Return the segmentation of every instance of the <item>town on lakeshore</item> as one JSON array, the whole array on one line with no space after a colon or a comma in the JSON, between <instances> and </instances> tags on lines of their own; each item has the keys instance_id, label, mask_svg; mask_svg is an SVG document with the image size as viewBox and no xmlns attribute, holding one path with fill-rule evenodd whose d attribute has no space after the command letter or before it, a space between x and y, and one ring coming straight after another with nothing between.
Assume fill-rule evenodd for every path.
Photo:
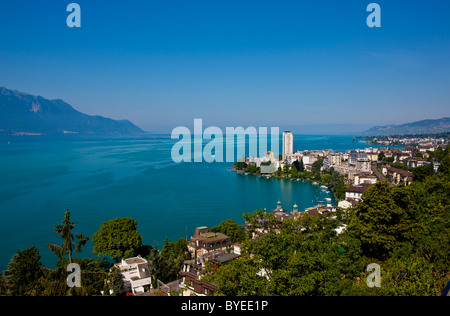
<instances>
[{"instance_id":1,"label":"town on lakeshore","mask_svg":"<svg viewBox=\"0 0 450 316\"><path fill-rule=\"evenodd\" d=\"M431 168L436 172L438 171L440 158L444 157L448 151L447 147L448 135L428 136L400 137L370 138L373 144L387 146L379 148L368 147L361 149L354 149L341 152L329 149L319 150L294 150L294 135L289 131L284 131L283 135L282 154L276 158L270 150L264 157L245 157L234 164L233 171L270 178L287 178L291 180L309 180L314 184L319 184L324 188L333 190L337 199L339 207L346 208L356 204L364 192L370 185L380 181L388 181L393 185L403 184L408 185L417 177L421 177L424 170ZM335 209L328 202L326 206L319 205L312 210L325 209L331 210ZM400 144L404 144L404 148L398 148ZM339 177L332 177L337 173ZM332 178L339 179L333 182Z\"/></svg>"}]
</instances>

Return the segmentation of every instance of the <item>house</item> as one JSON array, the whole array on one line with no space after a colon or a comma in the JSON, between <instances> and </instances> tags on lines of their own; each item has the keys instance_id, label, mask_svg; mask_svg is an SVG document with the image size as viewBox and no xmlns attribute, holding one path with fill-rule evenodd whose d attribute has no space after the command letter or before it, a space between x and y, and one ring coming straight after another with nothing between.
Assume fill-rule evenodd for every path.
<instances>
[{"instance_id":1,"label":"house","mask_svg":"<svg viewBox=\"0 0 450 316\"><path fill-rule=\"evenodd\" d=\"M395 158L394 160L398 162L401 162L406 160L411 157L411 155L407 153L399 152L401 153L397 153L395 154Z\"/></svg>"},{"instance_id":2,"label":"house","mask_svg":"<svg viewBox=\"0 0 450 316\"><path fill-rule=\"evenodd\" d=\"M144 287L151 287L152 279L149 270L148 266L148 262L140 256L126 259L122 259L120 263L116 264L116 267L118 267L122 275L123 284L123 288L122 292L130 292L134 294L141 293L145 292Z\"/></svg>"},{"instance_id":3,"label":"house","mask_svg":"<svg viewBox=\"0 0 450 316\"><path fill-rule=\"evenodd\" d=\"M197 227L194 234L191 238L188 245L188 250L193 258L196 258L197 264L220 256L226 253L226 249L233 247L233 244L230 237L226 235L219 233L214 233L209 231L208 227L205 226L201 227Z\"/></svg>"},{"instance_id":4,"label":"house","mask_svg":"<svg viewBox=\"0 0 450 316\"><path fill-rule=\"evenodd\" d=\"M346 209L354 207L357 205L357 201L353 199L349 198L348 199L340 201L339 200L338 207L342 209Z\"/></svg>"},{"instance_id":5,"label":"house","mask_svg":"<svg viewBox=\"0 0 450 316\"><path fill-rule=\"evenodd\" d=\"M341 162L342 158L342 154L338 152L333 152L328 155L328 161L331 166L339 166Z\"/></svg>"},{"instance_id":6,"label":"house","mask_svg":"<svg viewBox=\"0 0 450 316\"><path fill-rule=\"evenodd\" d=\"M179 274L182 278L180 286L183 290L183 296L213 296L216 290L216 286L213 284L202 280L204 273L203 273L206 261L210 261L213 269L219 269L219 265L226 262L241 257L241 245L236 243L227 248L228 251L218 251L208 252L202 256L201 260L188 260L184 261L183 267ZM198 238L210 233L207 231L206 227L198 227L194 235L195 241L199 240ZM228 246L228 239L224 239L224 240ZM207 241L206 245L210 244ZM228 236L222 235L228 238Z\"/></svg>"},{"instance_id":7,"label":"house","mask_svg":"<svg viewBox=\"0 0 450 316\"><path fill-rule=\"evenodd\" d=\"M368 152L370 153L366 153L367 157L371 162L375 162L378 161L378 152Z\"/></svg>"},{"instance_id":8,"label":"house","mask_svg":"<svg viewBox=\"0 0 450 316\"><path fill-rule=\"evenodd\" d=\"M207 282L201 281L203 268L202 264L195 263L195 260L188 260L184 262L182 270L178 273L182 277L182 281L180 287L184 289L183 296L213 296L216 289L215 285Z\"/></svg>"},{"instance_id":9,"label":"house","mask_svg":"<svg viewBox=\"0 0 450 316\"><path fill-rule=\"evenodd\" d=\"M417 149L422 153L426 153L428 151L433 151L435 150L434 146L428 145L425 145L421 146L417 146Z\"/></svg>"},{"instance_id":10,"label":"house","mask_svg":"<svg viewBox=\"0 0 450 316\"><path fill-rule=\"evenodd\" d=\"M365 172L369 172L371 169L371 162L368 158L364 157L362 158L357 158L356 161L355 165L356 169Z\"/></svg>"},{"instance_id":11,"label":"house","mask_svg":"<svg viewBox=\"0 0 450 316\"><path fill-rule=\"evenodd\" d=\"M373 184L377 182L377 177L369 173L359 173L354 175L354 180L353 184L356 185L367 183Z\"/></svg>"},{"instance_id":12,"label":"house","mask_svg":"<svg viewBox=\"0 0 450 316\"><path fill-rule=\"evenodd\" d=\"M382 173L386 176L388 176L393 179L395 183L399 184L400 183L404 183L407 185L411 184L413 180L413 173L409 171L393 167L387 165L383 165L382 168Z\"/></svg>"},{"instance_id":13,"label":"house","mask_svg":"<svg viewBox=\"0 0 450 316\"><path fill-rule=\"evenodd\" d=\"M407 147L402 149L401 151L404 153L410 154L411 155L415 152L415 148L411 146L409 146Z\"/></svg>"},{"instance_id":14,"label":"house","mask_svg":"<svg viewBox=\"0 0 450 316\"><path fill-rule=\"evenodd\" d=\"M276 208L266 213L273 215L275 220L269 220L268 216L263 216L259 218L255 218L250 222L245 221L245 227L247 231L251 233L251 238L253 239L261 236L266 234L271 230L278 232L284 220L289 219L294 219L298 217L302 213L298 209L298 205L295 204L291 212L289 212L285 209L282 208L280 200L279 202L278 200ZM235 246L235 253L240 253L240 251L238 252Z\"/></svg>"},{"instance_id":15,"label":"house","mask_svg":"<svg viewBox=\"0 0 450 316\"><path fill-rule=\"evenodd\" d=\"M405 163L407 167L414 167L426 166L430 165L430 161L429 163L427 160L419 158L409 158L405 160L404 159L404 164Z\"/></svg>"},{"instance_id":16,"label":"house","mask_svg":"<svg viewBox=\"0 0 450 316\"><path fill-rule=\"evenodd\" d=\"M322 216L327 217L336 212L336 208L330 204L324 205L320 204L314 207L307 208L300 212L297 204L294 205L292 211L289 212L281 207L281 202L278 202L276 208L269 212L265 212L261 217L253 218L251 222L245 222L246 231L250 233L252 239L265 235L270 231L274 231L275 233L279 233L284 221L290 219L296 220L307 215L314 217ZM270 218L264 214L269 214L274 217ZM237 253L236 249L234 253Z\"/></svg>"},{"instance_id":17,"label":"house","mask_svg":"<svg viewBox=\"0 0 450 316\"><path fill-rule=\"evenodd\" d=\"M314 207L306 208L303 213L302 211L299 215L299 217L303 217L306 215L308 215L314 217L324 216L327 217L331 215L332 213L336 211L335 207L323 205L318 205Z\"/></svg>"},{"instance_id":18,"label":"house","mask_svg":"<svg viewBox=\"0 0 450 316\"><path fill-rule=\"evenodd\" d=\"M362 183L364 184L355 185L349 188L345 189L345 198L346 200L351 199L358 201L360 200L363 193L369 188L371 184L369 183Z\"/></svg>"}]
</instances>

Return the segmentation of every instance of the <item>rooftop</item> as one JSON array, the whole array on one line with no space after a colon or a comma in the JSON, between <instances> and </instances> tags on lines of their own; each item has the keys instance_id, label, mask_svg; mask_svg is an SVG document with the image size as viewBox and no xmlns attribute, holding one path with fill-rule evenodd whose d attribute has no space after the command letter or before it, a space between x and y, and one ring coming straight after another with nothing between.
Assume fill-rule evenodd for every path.
<instances>
[{"instance_id":1,"label":"rooftop","mask_svg":"<svg viewBox=\"0 0 450 316\"><path fill-rule=\"evenodd\" d=\"M212 259L213 262L219 262L221 263L226 262L233 259L240 257L240 255L235 253L230 253L223 255L219 257Z\"/></svg>"},{"instance_id":2,"label":"rooftop","mask_svg":"<svg viewBox=\"0 0 450 316\"><path fill-rule=\"evenodd\" d=\"M146 263L146 260L142 259L144 258L138 257L132 257L134 258L130 258L123 260L128 264L133 264Z\"/></svg>"},{"instance_id":3,"label":"rooftop","mask_svg":"<svg viewBox=\"0 0 450 316\"><path fill-rule=\"evenodd\" d=\"M208 242L208 243L218 241L224 240L230 238L230 237L224 234L220 233L219 233L207 232L209 233L204 233L200 234L197 236L193 236L190 241L201 240Z\"/></svg>"},{"instance_id":4,"label":"rooftop","mask_svg":"<svg viewBox=\"0 0 450 316\"><path fill-rule=\"evenodd\" d=\"M345 189L346 192L351 192L362 193L366 191L370 186L372 184L363 183L365 184L356 185L349 188Z\"/></svg>"}]
</instances>

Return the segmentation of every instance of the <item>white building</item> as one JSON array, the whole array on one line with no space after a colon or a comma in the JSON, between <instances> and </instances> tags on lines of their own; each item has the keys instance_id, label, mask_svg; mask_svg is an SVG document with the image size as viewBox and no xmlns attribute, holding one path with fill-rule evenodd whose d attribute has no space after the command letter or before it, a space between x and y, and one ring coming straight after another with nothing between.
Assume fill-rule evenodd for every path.
<instances>
[{"instance_id":1,"label":"white building","mask_svg":"<svg viewBox=\"0 0 450 316\"><path fill-rule=\"evenodd\" d=\"M352 207L353 205L350 201L346 200L341 200L343 201L339 201L338 206L339 208L343 209L347 209Z\"/></svg>"},{"instance_id":2,"label":"white building","mask_svg":"<svg viewBox=\"0 0 450 316\"><path fill-rule=\"evenodd\" d=\"M286 155L291 154L293 154L293 135L290 131L287 131L283 132L283 157L282 155L283 161L286 159Z\"/></svg>"},{"instance_id":3,"label":"white building","mask_svg":"<svg viewBox=\"0 0 450 316\"><path fill-rule=\"evenodd\" d=\"M356 185L365 184L363 183L375 184L377 181L378 180L376 176L366 173L359 173L354 175L354 180L353 184Z\"/></svg>"},{"instance_id":4,"label":"white building","mask_svg":"<svg viewBox=\"0 0 450 316\"><path fill-rule=\"evenodd\" d=\"M312 163L310 163L310 157L312 156L306 155L302 157L302 161L304 165L308 165Z\"/></svg>"},{"instance_id":5,"label":"white building","mask_svg":"<svg viewBox=\"0 0 450 316\"><path fill-rule=\"evenodd\" d=\"M286 154L285 160L290 160L290 164L296 160L300 162L302 159L304 155L303 153L296 151L291 154Z\"/></svg>"},{"instance_id":6,"label":"white building","mask_svg":"<svg viewBox=\"0 0 450 316\"><path fill-rule=\"evenodd\" d=\"M371 169L371 162L368 158L364 157L365 158L357 158L356 161L355 166L357 170L364 172L369 172Z\"/></svg>"},{"instance_id":7,"label":"white building","mask_svg":"<svg viewBox=\"0 0 450 316\"><path fill-rule=\"evenodd\" d=\"M149 270L147 260L143 259L143 258L139 256L126 259L122 259L120 263L115 265L120 269L122 275L123 283L123 292L130 292L135 293L140 292L144 292L144 286L151 286L151 281L152 281Z\"/></svg>"},{"instance_id":8,"label":"white building","mask_svg":"<svg viewBox=\"0 0 450 316\"><path fill-rule=\"evenodd\" d=\"M337 152L338 153L333 152L328 155L329 164L332 166L340 166L343 155L341 153Z\"/></svg>"}]
</instances>

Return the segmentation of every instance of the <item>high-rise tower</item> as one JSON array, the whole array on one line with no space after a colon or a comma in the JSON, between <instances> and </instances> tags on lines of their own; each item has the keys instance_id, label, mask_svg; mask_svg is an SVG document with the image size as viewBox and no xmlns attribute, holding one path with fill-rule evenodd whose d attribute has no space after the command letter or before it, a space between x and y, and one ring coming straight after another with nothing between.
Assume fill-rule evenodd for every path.
<instances>
[{"instance_id":1,"label":"high-rise tower","mask_svg":"<svg viewBox=\"0 0 450 316\"><path fill-rule=\"evenodd\" d=\"M293 152L293 135L290 131L287 131L283 132L283 150L282 157L284 162L286 159L286 155L288 154L292 154Z\"/></svg>"}]
</instances>

